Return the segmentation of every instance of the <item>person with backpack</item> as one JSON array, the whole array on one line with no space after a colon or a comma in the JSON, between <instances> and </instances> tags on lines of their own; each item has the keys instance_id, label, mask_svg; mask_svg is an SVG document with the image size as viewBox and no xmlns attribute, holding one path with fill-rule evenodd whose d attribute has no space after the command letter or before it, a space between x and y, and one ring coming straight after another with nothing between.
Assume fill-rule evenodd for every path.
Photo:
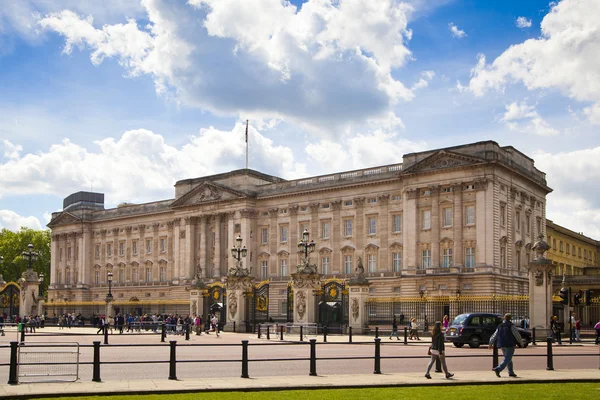
<instances>
[{"instance_id":1,"label":"person with backpack","mask_svg":"<svg viewBox=\"0 0 600 400\"><path fill-rule=\"evenodd\" d=\"M494 344L499 348L501 348L504 356L503 360L497 367L492 369L495 373L497 377L501 377L500 373L504 368L508 368L510 378L518 376L515 374L512 360L516 345L521 349L524 345L523 341L516 327L511 323L512 317L510 313L505 313L503 322L499 325L489 341L489 349L493 348Z\"/></svg>"}]
</instances>

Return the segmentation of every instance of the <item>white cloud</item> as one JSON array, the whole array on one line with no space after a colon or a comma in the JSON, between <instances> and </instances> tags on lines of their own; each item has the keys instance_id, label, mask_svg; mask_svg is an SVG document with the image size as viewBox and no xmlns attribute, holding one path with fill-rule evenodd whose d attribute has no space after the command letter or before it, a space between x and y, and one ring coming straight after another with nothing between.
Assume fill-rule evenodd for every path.
<instances>
[{"instance_id":1,"label":"white cloud","mask_svg":"<svg viewBox=\"0 0 600 400\"><path fill-rule=\"evenodd\" d=\"M18 231L22 227L27 227L33 229L38 230L42 229L42 226L37 218L32 216L26 217L20 215L12 211L8 210L0 210L0 229L4 228L13 231Z\"/></svg>"},{"instance_id":2,"label":"white cloud","mask_svg":"<svg viewBox=\"0 0 600 400\"><path fill-rule=\"evenodd\" d=\"M512 130L525 133L532 133L541 136L553 136L559 134L558 130L553 128L539 115L534 106L527 105L524 101L520 103L514 102L505 106L506 111L501 120Z\"/></svg>"},{"instance_id":3,"label":"white cloud","mask_svg":"<svg viewBox=\"0 0 600 400\"><path fill-rule=\"evenodd\" d=\"M591 123L600 123L600 56L600 29L596 17L600 14L600 2L593 0L564 0L552 7L541 23L542 37L511 46L490 64L486 63L485 55L479 56L477 65L473 68L469 88L477 96L483 95L487 89L503 90L509 83L522 82L528 90L555 89L567 96L588 105L584 111Z\"/></svg>"},{"instance_id":4,"label":"white cloud","mask_svg":"<svg viewBox=\"0 0 600 400\"><path fill-rule=\"evenodd\" d=\"M127 23L106 25L96 29L92 17L84 17L69 10L48 14L38 22L41 29L55 31L66 38L64 50L67 54L75 48L90 48L92 62L97 66L107 58L116 58L130 75L150 75L154 80L158 93L166 93L188 106L198 107L222 115L252 115L254 119L273 120L281 119L299 124L318 127L321 131L336 136L342 125L388 114L398 102L412 100L415 93L392 75L392 71L402 67L413 58L407 44L413 34L407 24L412 7L398 0L359 1L309 0L298 9L290 3L277 0L250 1L246 0L190 0L188 4L144 0L143 4L150 24L142 28L131 18Z\"/></svg>"},{"instance_id":5,"label":"white cloud","mask_svg":"<svg viewBox=\"0 0 600 400\"><path fill-rule=\"evenodd\" d=\"M453 22L450 22L448 25L453 37L458 38L462 38L466 36L468 36L467 35L464 30L459 29Z\"/></svg>"},{"instance_id":6,"label":"white cloud","mask_svg":"<svg viewBox=\"0 0 600 400\"><path fill-rule=\"evenodd\" d=\"M548 185L555 190L547 198L547 217L561 225L596 239L600 239L600 190L592 183L600 180L600 147L552 154L540 151L533 155L536 163L536 167L543 171L547 174Z\"/></svg>"},{"instance_id":7,"label":"white cloud","mask_svg":"<svg viewBox=\"0 0 600 400\"><path fill-rule=\"evenodd\" d=\"M527 28L528 28L532 26L532 21L523 16L519 16L516 20L515 22L517 27L522 28L520 29Z\"/></svg>"},{"instance_id":8,"label":"white cloud","mask_svg":"<svg viewBox=\"0 0 600 400\"><path fill-rule=\"evenodd\" d=\"M119 139L109 138L95 142L97 150L91 151L66 139L61 143L51 146L48 151L25 155L10 159L4 164L0 163L0 196L40 194L67 195L73 192L88 189L93 182L94 190L106 193L108 204L116 204L124 200L139 202L173 197L172 186L177 180L243 168L245 163L245 124L237 123L231 131L221 131L212 127L201 130L197 136L190 136L189 141L179 148L167 144L162 136L144 129L127 131ZM277 145L250 126L249 130L250 168L288 178L306 175L305 167L295 162L291 148Z\"/></svg>"},{"instance_id":9,"label":"white cloud","mask_svg":"<svg viewBox=\"0 0 600 400\"><path fill-rule=\"evenodd\" d=\"M20 153L23 149L24 148L20 145L13 145L10 141L5 139L3 142L4 148L4 157L6 158L13 159L18 158Z\"/></svg>"},{"instance_id":10,"label":"white cloud","mask_svg":"<svg viewBox=\"0 0 600 400\"><path fill-rule=\"evenodd\" d=\"M411 88L411 90L415 90L424 88L428 87L429 82L435 77L435 72L433 71L424 71L421 73L421 77L418 82L415 83Z\"/></svg>"}]
</instances>

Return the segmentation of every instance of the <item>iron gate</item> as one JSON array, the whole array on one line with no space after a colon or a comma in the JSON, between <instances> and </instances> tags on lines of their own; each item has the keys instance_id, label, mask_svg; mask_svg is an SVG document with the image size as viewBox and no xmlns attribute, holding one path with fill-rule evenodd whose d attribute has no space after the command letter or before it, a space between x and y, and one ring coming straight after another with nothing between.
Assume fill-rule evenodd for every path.
<instances>
[{"instance_id":1,"label":"iron gate","mask_svg":"<svg viewBox=\"0 0 600 400\"><path fill-rule=\"evenodd\" d=\"M348 323L349 310L348 303L348 292L345 287L345 283L343 280L331 279L324 283L321 290L317 290L315 293L316 298L315 305L316 320L320 326L335 327L341 327Z\"/></svg>"},{"instance_id":2,"label":"iron gate","mask_svg":"<svg viewBox=\"0 0 600 400\"><path fill-rule=\"evenodd\" d=\"M15 316L19 315L20 295L20 288L15 282L10 282L5 285L0 292L0 302L1 312L0 314L5 315L12 321Z\"/></svg>"}]
</instances>

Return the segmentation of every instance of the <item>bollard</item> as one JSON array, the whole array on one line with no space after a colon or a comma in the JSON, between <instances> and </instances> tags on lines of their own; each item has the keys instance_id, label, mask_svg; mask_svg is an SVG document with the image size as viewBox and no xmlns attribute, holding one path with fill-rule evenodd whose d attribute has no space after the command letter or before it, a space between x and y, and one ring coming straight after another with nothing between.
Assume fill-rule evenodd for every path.
<instances>
[{"instance_id":1,"label":"bollard","mask_svg":"<svg viewBox=\"0 0 600 400\"><path fill-rule=\"evenodd\" d=\"M262 338L261 337L261 324L258 324L258 339Z\"/></svg>"},{"instance_id":2,"label":"bollard","mask_svg":"<svg viewBox=\"0 0 600 400\"><path fill-rule=\"evenodd\" d=\"M14 341L10 342L11 351L10 356L10 360L9 377L8 384L14 385L18 384L17 367L17 356L18 342Z\"/></svg>"},{"instance_id":3,"label":"bollard","mask_svg":"<svg viewBox=\"0 0 600 400\"><path fill-rule=\"evenodd\" d=\"M498 348L496 344L494 342L493 347L493 351L492 368L496 369L495 368L499 365L498 356Z\"/></svg>"},{"instance_id":4,"label":"bollard","mask_svg":"<svg viewBox=\"0 0 600 400\"><path fill-rule=\"evenodd\" d=\"M303 339L303 327L301 324L300 329L300 340L302 343Z\"/></svg>"},{"instance_id":5,"label":"bollard","mask_svg":"<svg viewBox=\"0 0 600 400\"><path fill-rule=\"evenodd\" d=\"M169 375L168 379L171 380L177 380L176 371L176 341L170 341L170 352L169 371Z\"/></svg>"},{"instance_id":6,"label":"bollard","mask_svg":"<svg viewBox=\"0 0 600 400\"><path fill-rule=\"evenodd\" d=\"M104 344L106 345L110 344L108 342L108 325L104 325Z\"/></svg>"},{"instance_id":7,"label":"bollard","mask_svg":"<svg viewBox=\"0 0 600 400\"><path fill-rule=\"evenodd\" d=\"M404 345L407 345L408 343L408 331L407 327L404 327Z\"/></svg>"},{"instance_id":8,"label":"bollard","mask_svg":"<svg viewBox=\"0 0 600 400\"><path fill-rule=\"evenodd\" d=\"M379 338L379 327L377 327L379 326L375 327L375 338Z\"/></svg>"},{"instance_id":9,"label":"bollard","mask_svg":"<svg viewBox=\"0 0 600 400\"><path fill-rule=\"evenodd\" d=\"M162 324L161 327L161 342L165 342L166 336L166 328L164 324Z\"/></svg>"},{"instance_id":10,"label":"bollard","mask_svg":"<svg viewBox=\"0 0 600 400\"><path fill-rule=\"evenodd\" d=\"M283 341L284 339L284 327L282 324L280 327L280 340Z\"/></svg>"},{"instance_id":11,"label":"bollard","mask_svg":"<svg viewBox=\"0 0 600 400\"><path fill-rule=\"evenodd\" d=\"M310 371L309 375L312 376L317 376L316 367L316 339L310 339Z\"/></svg>"},{"instance_id":12,"label":"bollard","mask_svg":"<svg viewBox=\"0 0 600 400\"><path fill-rule=\"evenodd\" d=\"M552 338L547 338L547 366L546 370L554 370L553 365L552 343Z\"/></svg>"},{"instance_id":13,"label":"bollard","mask_svg":"<svg viewBox=\"0 0 600 400\"><path fill-rule=\"evenodd\" d=\"M532 344L535 345L536 345L536 328L534 328L536 327L532 328Z\"/></svg>"},{"instance_id":14,"label":"bollard","mask_svg":"<svg viewBox=\"0 0 600 400\"><path fill-rule=\"evenodd\" d=\"M573 334L574 334L573 330L574 328L572 324L572 319L570 316L569 321L569 344L572 344L573 342Z\"/></svg>"},{"instance_id":15,"label":"bollard","mask_svg":"<svg viewBox=\"0 0 600 400\"><path fill-rule=\"evenodd\" d=\"M375 338L375 345L374 366L374 374L381 374L381 360L380 349L381 339L379 338Z\"/></svg>"},{"instance_id":16,"label":"bollard","mask_svg":"<svg viewBox=\"0 0 600 400\"><path fill-rule=\"evenodd\" d=\"M92 381L95 382L101 382L100 373L100 341L94 341L93 344L93 376Z\"/></svg>"},{"instance_id":17,"label":"bollard","mask_svg":"<svg viewBox=\"0 0 600 400\"><path fill-rule=\"evenodd\" d=\"M328 330L327 326L324 326L323 329L323 340L326 344L327 340L327 336Z\"/></svg>"},{"instance_id":18,"label":"bollard","mask_svg":"<svg viewBox=\"0 0 600 400\"><path fill-rule=\"evenodd\" d=\"M22 324L21 323L22 327L20 333L20 344L23 345L25 344L25 326Z\"/></svg>"},{"instance_id":19,"label":"bollard","mask_svg":"<svg viewBox=\"0 0 600 400\"><path fill-rule=\"evenodd\" d=\"M233 321L233 332L236 333L236 321Z\"/></svg>"},{"instance_id":20,"label":"bollard","mask_svg":"<svg viewBox=\"0 0 600 400\"><path fill-rule=\"evenodd\" d=\"M350 325L349 330L349 343L352 343L352 328Z\"/></svg>"},{"instance_id":21,"label":"bollard","mask_svg":"<svg viewBox=\"0 0 600 400\"><path fill-rule=\"evenodd\" d=\"M243 340L241 341L242 345L242 371L241 378L249 378L248 369L248 340Z\"/></svg>"},{"instance_id":22,"label":"bollard","mask_svg":"<svg viewBox=\"0 0 600 400\"><path fill-rule=\"evenodd\" d=\"M189 341L190 339L190 328L189 324L186 324L185 329L185 340Z\"/></svg>"},{"instance_id":23,"label":"bollard","mask_svg":"<svg viewBox=\"0 0 600 400\"><path fill-rule=\"evenodd\" d=\"M267 340L270 340L270 334L271 326L269 325L267 325Z\"/></svg>"}]
</instances>

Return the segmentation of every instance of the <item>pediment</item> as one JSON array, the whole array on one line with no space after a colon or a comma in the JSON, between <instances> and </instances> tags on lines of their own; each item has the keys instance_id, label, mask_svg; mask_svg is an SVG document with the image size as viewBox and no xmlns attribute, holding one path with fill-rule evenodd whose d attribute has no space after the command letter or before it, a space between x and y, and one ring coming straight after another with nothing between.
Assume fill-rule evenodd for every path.
<instances>
[{"instance_id":1,"label":"pediment","mask_svg":"<svg viewBox=\"0 0 600 400\"><path fill-rule=\"evenodd\" d=\"M48 227L52 227L60 225L66 225L70 224L79 223L81 222L81 219L74 215L68 212L63 212L55 218L50 221L47 225Z\"/></svg>"},{"instance_id":2,"label":"pediment","mask_svg":"<svg viewBox=\"0 0 600 400\"><path fill-rule=\"evenodd\" d=\"M408 173L414 173L427 172L436 170L461 167L484 163L485 161L479 158L445 150L441 150L410 166L403 172Z\"/></svg>"},{"instance_id":3,"label":"pediment","mask_svg":"<svg viewBox=\"0 0 600 400\"><path fill-rule=\"evenodd\" d=\"M217 202L232 200L247 197L243 193L212 182L204 182L178 199L171 203L171 207L183 207L196 205L206 203Z\"/></svg>"}]
</instances>

